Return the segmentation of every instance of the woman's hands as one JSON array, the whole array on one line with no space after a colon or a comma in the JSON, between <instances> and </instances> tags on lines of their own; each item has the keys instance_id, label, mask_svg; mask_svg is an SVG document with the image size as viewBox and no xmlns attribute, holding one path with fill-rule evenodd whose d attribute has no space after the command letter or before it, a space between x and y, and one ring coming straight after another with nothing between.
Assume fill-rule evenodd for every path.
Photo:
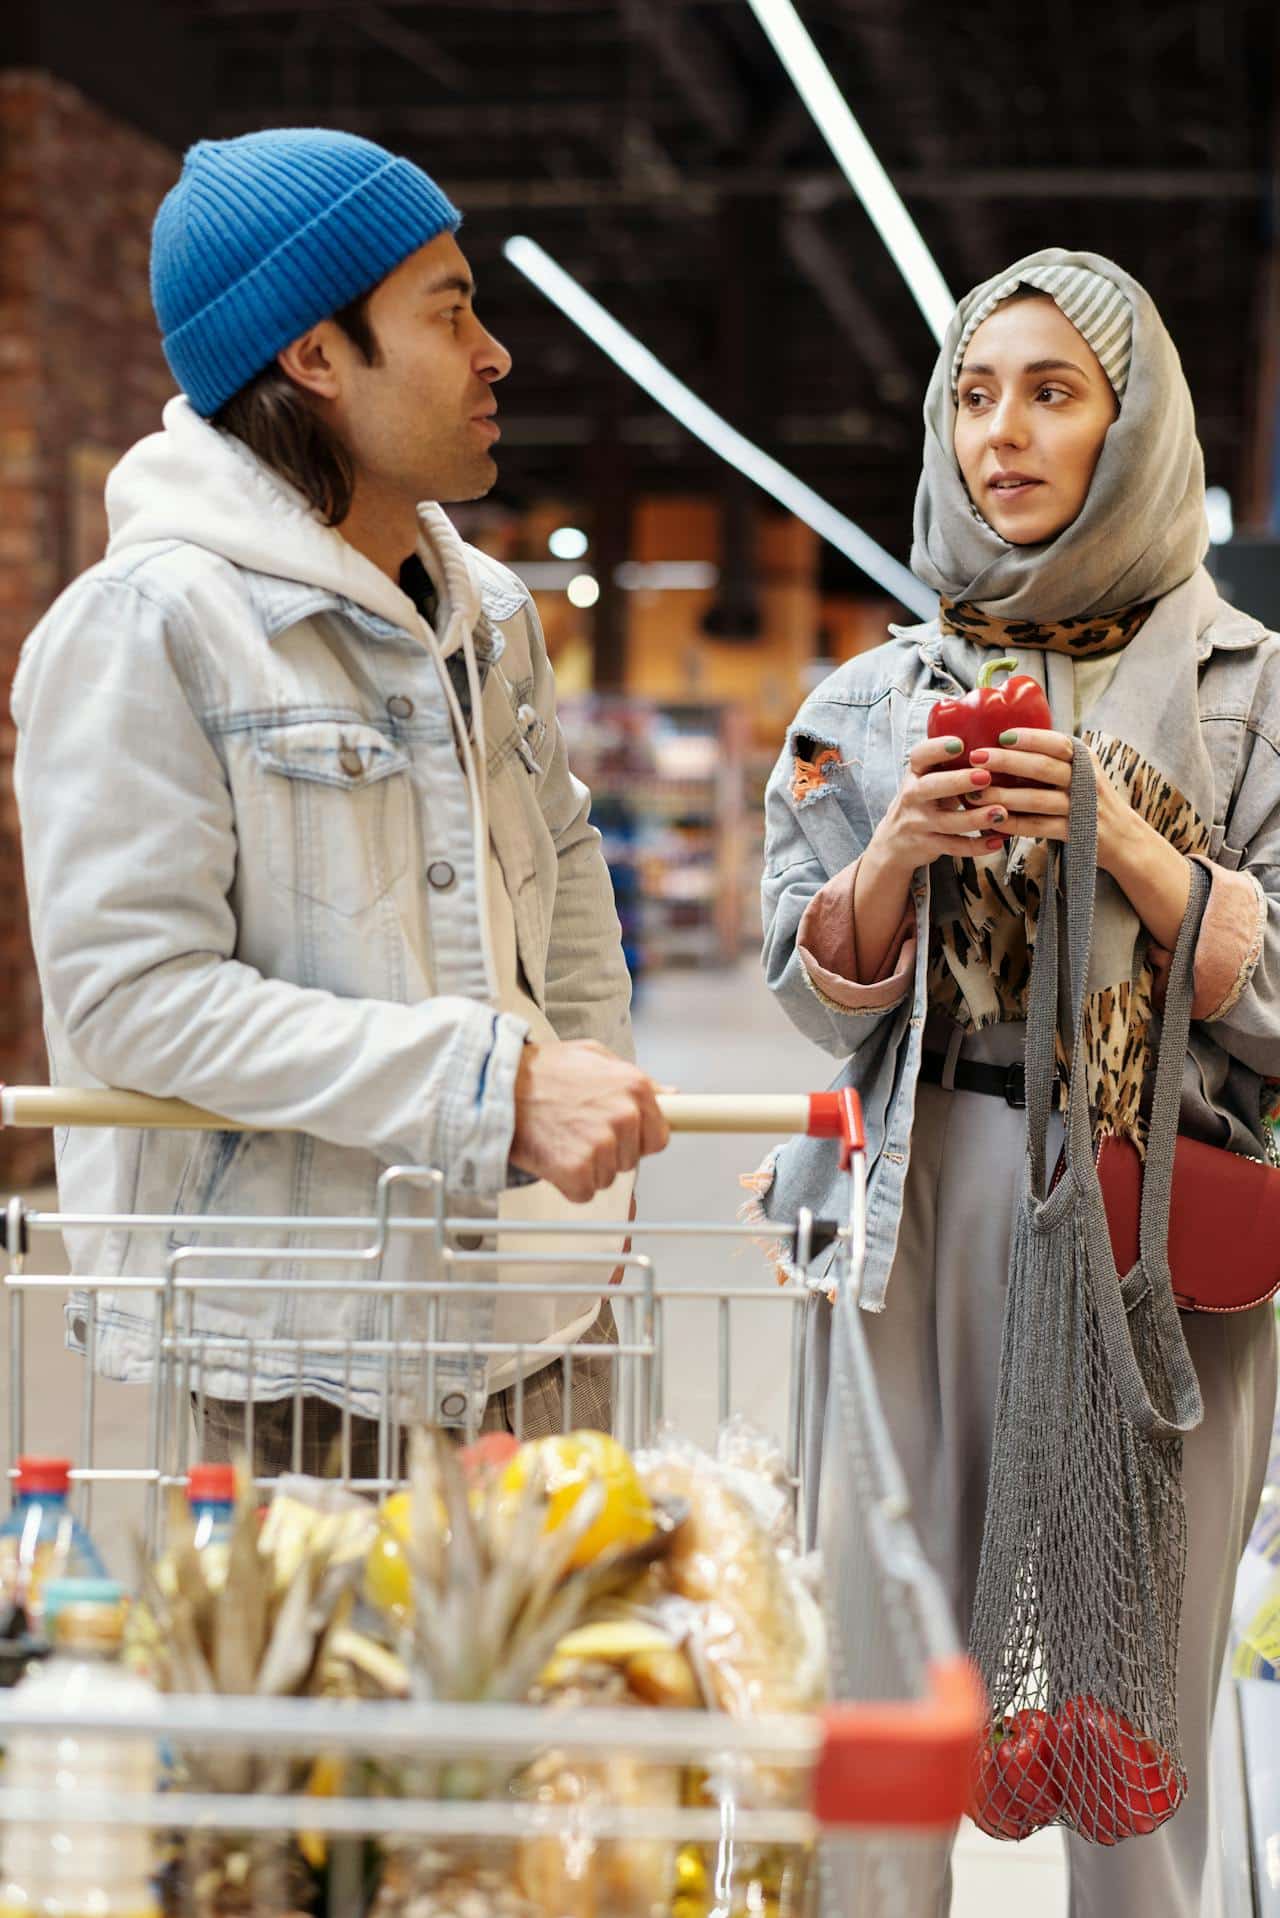
<instances>
[{"instance_id":1,"label":"woman's hands","mask_svg":"<svg viewBox=\"0 0 1280 1918\"><path fill-rule=\"evenodd\" d=\"M1008 831L1008 796L997 798L992 790L995 773L984 765L955 769L955 759L965 748L957 738L924 739L911 752L905 781L877 828L868 849L885 872L895 872L908 879L917 868L943 856L965 857L981 849L995 850L1004 842L996 833Z\"/></svg>"},{"instance_id":2,"label":"woman's hands","mask_svg":"<svg viewBox=\"0 0 1280 1918\"><path fill-rule=\"evenodd\" d=\"M855 899L861 978L875 980L904 913L913 872L942 856L964 857L998 849L1013 837L1066 841L1069 822L1074 739L1056 732L1024 730L1003 736L998 747L974 749L969 769L946 770L963 747L957 739L924 740L912 750L906 780L874 833L859 865ZM1098 864L1122 889L1156 944L1173 950L1186 909L1191 879L1187 859L1134 811L1092 753L1098 809ZM1033 782L1024 786L1007 784L1010 778Z\"/></svg>"},{"instance_id":3,"label":"woman's hands","mask_svg":"<svg viewBox=\"0 0 1280 1918\"><path fill-rule=\"evenodd\" d=\"M1002 806L1008 816L1000 831L1002 836L1064 841L1068 837L1074 739L1055 731L1025 731L1003 734L999 747L975 749L971 761L992 773L992 784L983 797L983 804ZM1131 836L1137 817L1091 753L1097 796L1098 866L1111 873ZM1011 777L1033 783L1023 786L1006 784Z\"/></svg>"},{"instance_id":4,"label":"woman's hands","mask_svg":"<svg viewBox=\"0 0 1280 1918\"><path fill-rule=\"evenodd\" d=\"M1157 944L1173 949L1186 909L1191 879L1186 858L1133 810L1091 752L1097 798L1097 865L1117 882ZM1065 841L1068 835L1074 740L1058 732L1026 730L1002 735L1000 746L974 750L971 763L989 770L993 780L980 801L984 822L989 807L1000 806L1009 815L998 829L1000 836ZM1004 784L1011 776L1035 782L1026 788Z\"/></svg>"},{"instance_id":5,"label":"woman's hands","mask_svg":"<svg viewBox=\"0 0 1280 1918\"><path fill-rule=\"evenodd\" d=\"M1003 843L995 831L1006 822L1007 810L1003 804L991 806L985 797L994 777L987 768L957 768L954 761L965 751L960 739L944 737L921 741L911 752L906 778L858 862L854 899L859 980L869 984L879 979L905 913L915 870L943 856L963 857L984 850L996 850Z\"/></svg>"}]
</instances>

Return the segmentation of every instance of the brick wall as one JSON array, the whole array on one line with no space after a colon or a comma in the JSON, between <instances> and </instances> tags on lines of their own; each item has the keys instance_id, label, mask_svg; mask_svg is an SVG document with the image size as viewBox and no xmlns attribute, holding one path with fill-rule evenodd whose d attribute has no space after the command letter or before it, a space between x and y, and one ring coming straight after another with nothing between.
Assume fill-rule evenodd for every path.
<instances>
[{"instance_id":1,"label":"brick wall","mask_svg":"<svg viewBox=\"0 0 1280 1918\"><path fill-rule=\"evenodd\" d=\"M4 235L0 304L0 1081L37 1083L46 1076L38 991L28 941L12 780L13 736L7 693L23 639L63 586L100 555L105 532L100 482L115 457L155 425L173 384L160 351L148 295L149 231L155 208L178 171L176 156L92 107L78 92L42 73L0 72L0 232ZM47 1174L52 1161L48 1135L0 1132L0 1188L33 1183Z\"/></svg>"}]
</instances>

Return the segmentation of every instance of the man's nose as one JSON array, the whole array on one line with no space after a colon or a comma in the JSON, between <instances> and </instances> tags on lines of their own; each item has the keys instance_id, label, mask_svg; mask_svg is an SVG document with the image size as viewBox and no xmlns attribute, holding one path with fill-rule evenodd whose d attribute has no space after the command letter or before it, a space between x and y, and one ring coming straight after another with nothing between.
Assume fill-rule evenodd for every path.
<instances>
[{"instance_id":1,"label":"man's nose","mask_svg":"<svg viewBox=\"0 0 1280 1918\"><path fill-rule=\"evenodd\" d=\"M492 384L506 378L512 367L512 356L501 342L486 331L476 359L476 371L481 378Z\"/></svg>"}]
</instances>

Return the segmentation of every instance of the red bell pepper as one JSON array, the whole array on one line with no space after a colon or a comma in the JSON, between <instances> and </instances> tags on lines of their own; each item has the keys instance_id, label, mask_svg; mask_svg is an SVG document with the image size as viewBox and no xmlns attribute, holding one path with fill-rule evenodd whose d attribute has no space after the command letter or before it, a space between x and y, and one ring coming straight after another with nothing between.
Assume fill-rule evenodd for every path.
<instances>
[{"instance_id":1,"label":"red bell pepper","mask_svg":"<svg viewBox=\"0 0 1280 1918\"><path fill-rule=\"evenodd\" d=\"M977 1753L969 1814L978 1827L993 1837L1018 1841L1053 1821L1061 1808L1062 1792L1058 1748L1061 1737L1061 1726L1045 1710L1024 1708L1004 1718Z\"/></svg>"},{"instance_id":2,"label":"red bell pepper","mask_svg":"<svg viewBox=\"0 0 1280 1918\"><path fill-rule=\"evenodd\" d=\"M520 1449L520 1441L507 1432L490 1432L462 1448L458 1456L469 1485L482 1484L489 1476L501 1471Z\"/></svg>"},{"instance_id":3,"label":"red bell pepper","mask_svg":"<svg viewBox=\"0 0 1280 1918\"><path fill-rule=\"evenodd\" d=\"M1060 1763L1064 1793L1063 1810L1083 1837L1106 1846L1158 1829L1177 1808L1184 1794L1184 1781L1172 1756L1151 1738L1137 1731L1123 1715L1089 1696L1067 1699L1059 1719L1066 1733Z\"/></svg>"},{"instance_id":4,"label":"red bell pepper","mask_svg":"<svg viewBox=\"0 0 1280 1918\"><path fill-rule=\"evenodd\" d=\"M1052 730L1053 722L1046 696L1032 676L1016 674L1017 658L1003 657L988 661L981 669L975 689L960 698L943 698L932 707L927 724L928 738L958 736L964 744L964 757L954 762L960 767L968 767L972 750L997 746L1002 733L1014 729ZM1001 775L997 783L1005 787L1027 786L1038 783L1015 776ZM991 684L994 673L1007 670L1014 675L997 688Z\"/></svg>"}]
</instances>

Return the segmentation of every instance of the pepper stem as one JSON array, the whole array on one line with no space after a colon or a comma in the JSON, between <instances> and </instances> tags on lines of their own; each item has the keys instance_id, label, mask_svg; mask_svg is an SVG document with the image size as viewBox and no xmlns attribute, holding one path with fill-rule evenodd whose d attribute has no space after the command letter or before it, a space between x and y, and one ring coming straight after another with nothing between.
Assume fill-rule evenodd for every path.
<instances>
[{"instance_id":1,"label":"pepper stem","mask_svg":"<svg viewBox=\"0 0 1280 1918\"><path fill-rule=\"evenodd\" d=\"M980 690L990 690L994 673L1005 670L1012 674L1018 670L1019 660L1015 657L1001 657L986 662L980 670L977 683Z\"/></svg>"}]
</instances>

